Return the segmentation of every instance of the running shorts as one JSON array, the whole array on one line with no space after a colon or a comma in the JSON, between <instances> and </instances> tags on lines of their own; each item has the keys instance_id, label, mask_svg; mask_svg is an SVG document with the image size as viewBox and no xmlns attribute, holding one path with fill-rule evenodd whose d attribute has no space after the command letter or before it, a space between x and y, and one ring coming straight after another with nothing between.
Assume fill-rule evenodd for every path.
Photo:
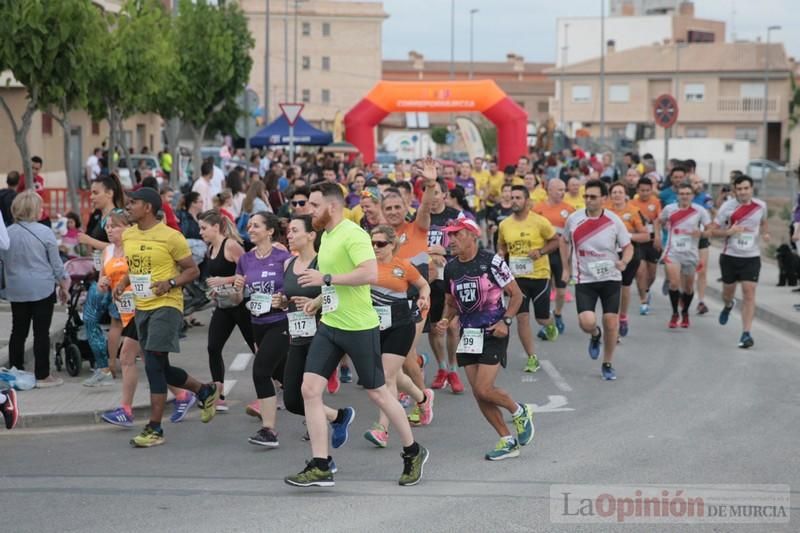
<instances>
[{"instance_id":1,"label":"running shorts","mask_svg":"<svg viewBox=\"0 0 800 533\"><path fill-rule=\"evenodd\" d=\"M660 253L656 249L652 241L646 243L642 243L639 248L640 250L640 260L649 263L654 264L658 264L660 259Z\"/></svg>"},{"instance_id":2,"label":"running shorts","mask_svg":"<svg viewBox=\"0 0 800 533\"><path fill-rule=\"evenodd\" d=\"M416 333L415 323L409 322L408 323L395 326L380 332L380 339L381 353L398 355L404 357L410 352Z\"/></svg>"},{"instance_id":3,"label":"running shorts","mask_svg":"<svg viewBox=\"0 0 800 533\"><path fill-rule=\"evenodd\" d=\"M331 327L321 322L310 346L305 368L305 372L313 373L323 377L327 380L336 368L344 354L349 354L359 378L358 383L367 389L376 389L385 384L381 356L380 333L378 327L366 330L354 331L349 331Z\"/></svg>"},{"instance_id":4,"label":"running shorts","mask_svg":"<svg viewBox=\"0 0 800 533\"><path fill-rule=\"evenodd\" d=\"M597 301L600 300L602 306L603 314L615 314L619 313L620 301L621 281L604 281L600 282L586 283L576 285L575 290L575 294L578 314L588 311L595 312Z\"/></svg>"},{"instance_id":5,"label":"running shorts","mask_svg":"<svg viewBox=\"0 0 800 533\"><path fill-rule=\"evenodd\" d=\"M709 248L710 246L710 241L708 238L704 237L700 237L698 245L698 249L702 249Z\"/></svg>"},{"instance_id":6,"label":"running shorts","mask_svg":"<svg viewBox=\"0 0 800 533\"><path fill-rule=\"evenodd\" d=\"M133 340L138 342L138 336L136 323L134 318L128 322L128 324L122 329L121 334L122 338L123 337L129 338Z\"/></svg>"},{"instance_id":7,"label":"running shorts","mask_svg":"<svg viewBox=\"0 0 800 533\"><path fill-rule=\"evenodd\" d=\"M518 313L530 313L530 304L533 303L534 315L537 320L545 320L549 318L550 314L550 279L545 279L517 278L516 281L523 295L522 303Z\"/></svg>"},{"instance_id":8,"label":"running shorts","mask_svg":"<svg viewBox=\"0 0 800 533\"><path fill-rule=\"evenodd\" d=\"M560 254L558 250L549 254L549 259L551 272L555 287L559 289L563 289L567 287L567 283L563 281L562 277L563 273L563 267Z\"/></svg>"},{"instance_id":9,"label":"running shorts","mask_svg":"<svg viewBox=\"0 0 800 533\"><path fill-rule=\"evenodd\" d=\"M760 273L761 263L760 257L753 257L743 258L721 254L719 261L723 284L732 284L738 282L758 282Z\"/></svg>"},{"instance_id":10,"label":"running shorts","mask_svg":"<svg viewBox=\"0 0 800 533\"><path fill-rule=\"evenodd\" d=\"M458 366L463 367L476 364L491 365L501 364L504 369L507 363L507 348L509 340L509 336L501 337L496 337L490 334L484 334L484 341L483 352L479 354L463 353L456 353Z\"/></svg>"},{"instance_id":11,"label":"running shorts","mask_svg":"<svg viewBox=\"0 0 800 533\"><path fill-rule=\"evenodd\" d=\"M179 334L183 326L183 316L180 310L173 307L162 307L152 310L137 310L134 318L136 325L139 340L142 350L153 352L180 353Z\"/></svg>"},{"instance_id":12,"label":"running shorts","mask_svg":"<svg viewBox=\"0 0 800 533\"><path fill-rule=\"evenodd\" d=\"M634 244L634 250L631 261L628 264L626 268L622 273L622 286L627 287L631 286L636 277L637 272L640 264L640 257L641 255L638 244ZM620 258L623 256L620 253Z\"/></svg>"}]
</instances>

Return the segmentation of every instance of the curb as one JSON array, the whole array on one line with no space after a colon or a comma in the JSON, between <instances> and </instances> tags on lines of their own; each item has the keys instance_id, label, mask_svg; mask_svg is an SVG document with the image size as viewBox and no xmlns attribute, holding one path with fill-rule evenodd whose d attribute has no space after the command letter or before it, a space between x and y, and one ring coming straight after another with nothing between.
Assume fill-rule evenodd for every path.
<instances>
[{"instance_id":1,"label":"curb","mask_svg":"<svg viewBox=\"0 0 800 533\"><path fill-rule=\"evenodd\" d=\"M86 411L48 414L32 414L26 415L24 412L24 402L22 405L23 411L19 419L17 426L18 428L31 429L50 428L68 426L95 425L105 424L109 427L117 427L103 421L100 416L105 411ZM149 417L150 409L150 405L145 406L137 406L132 408L135 419L143 420ZM130 428L120 428L123 429L133 429L137 426Z\"/></svg>"},{"instance_id":2,"label":"curb","mask_svg":"<svg viewBox=\"0 0 800 533\"><path fill-rule=\"evenodd\" d=\"M800 339L800 329L795 321L789 320L780 314L761 306L756 305L755 310L755 317L779 329L788 334ZM718 299L722 301L722 290L707 284L706 292Z\"/></svg>"}]
</instances>

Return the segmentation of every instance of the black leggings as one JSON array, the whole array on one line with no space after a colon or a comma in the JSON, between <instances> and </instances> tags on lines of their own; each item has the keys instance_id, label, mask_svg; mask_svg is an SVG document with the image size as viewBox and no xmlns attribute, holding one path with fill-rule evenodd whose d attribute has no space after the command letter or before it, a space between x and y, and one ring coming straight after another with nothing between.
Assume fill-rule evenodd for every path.
<instances>
[{"instance_id":1,"label":"black leggings","mask_svg":"<svg viewBox=\"0 0 800 533\"><path fill-rule=\"evenodd\" d=\"M167 385L183 388L188 378L188 374L183 369L171 366L169 360L169 354L165 352L159 352L145 351L145 368L151 394L167 394Z\"/></svg>"},{"instance_id":2,"label":"black leggings","mask_svg":"<svg viewBox=\"0 0 800 533\"><path fill-rule=\"evenodd\" d=\"M37 380L42 380L50 376L50 365L49 361L50 347L50 339L49 332L56 300L55 293L41 300L28 302L11 302L12 318L12 325L9 346L10 366L14 366L20 370L24 370L25 343L32 323L33 327L33 348L35 363L35 376Z\"/></svg>"},{"instance_id":3,"label":"black leggings","mask_svg":"<svg viewBox=\"0 0 800 533\"><path fill-rule=\"evenodd\" d=\"M290 345L288 355L285 366L283 383L284 391L284 403L288 411L294 414L305 416L304 401L301 390L306 361L311 342L300 345Z\"/></svg>"},{"instance_id":4,"label":"black leggings","mask_svg":"<svg viewBox=\"0 0 800 533\"><path fill-rule=\"evenodd\" d=\"M257 347L252 372L253 380L258 399L270 398L276 394L272 378L282 382L284 374L284 366L289 346L288 323L286 319L270 324L252 324L254 336Z\"/></svg>"},{"instance_id":5,"label":"black leggings","mask_svg":"<svg viewBox=\"0 0 800 533\"><path fill-rule=\"evenodd\" d=\"M210 373L214 382L224 383L225 366L222 354L224 346L237 326L245 341L252 351L255 352L255 347L253 339L253 329L248 311L244 305L239 305L231 308L215 308L211 317L208 330L208 341L207 345Z\"/></svg>"}]
</instances>

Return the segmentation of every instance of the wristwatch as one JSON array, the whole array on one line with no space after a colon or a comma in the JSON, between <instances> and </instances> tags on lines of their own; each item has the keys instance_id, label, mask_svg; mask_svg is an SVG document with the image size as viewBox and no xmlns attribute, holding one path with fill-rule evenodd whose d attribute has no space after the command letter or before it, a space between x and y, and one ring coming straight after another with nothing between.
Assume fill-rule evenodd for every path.
<instances>
[{"instance_id":1,"label":"wristwatch","mask_svg":"<svg viewBox=\"0 0 800 533\"><path fill-rule=\"evenodd\" d=\"M332 282L332 278L331 274L325 274L323 277L323 281L326 286L330 286Z\"/></svg>"},{"instance_id":2,"label":"wristwatch","mask_svg":"<svg viewBox=\"0 0 800 533\"><path fill-rule=\"evenodd\" d=\"M177 287L177 283L176 283L175 279L170 279L168 282L171 288L175 288Z\"/></svg>"},{"instance_id":3,"label":"wristwatch","mask_svg":"<svg viewBox=\"0 0 800 533\"><path fill-rule=\"evenodd\" d=\"M511 317L503 317L503 322L504 322L506 326L511 326L513 322L513 318Z\"/></svg>"}]
</instances>

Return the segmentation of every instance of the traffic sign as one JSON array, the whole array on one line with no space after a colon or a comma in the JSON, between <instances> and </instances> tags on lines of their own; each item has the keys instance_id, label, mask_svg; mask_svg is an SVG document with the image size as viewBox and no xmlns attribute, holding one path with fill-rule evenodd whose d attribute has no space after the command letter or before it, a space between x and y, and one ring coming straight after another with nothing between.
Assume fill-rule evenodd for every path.
<instances>
[{"instance_id":1,"label":"traffic sign","mask_svg":"<svg viewBox=\"0 0 800 533\"><path fill-rule=\"evenodd\" d=\"M259 98L257 93L251 89L248 88L236 98L237 107L241 110L249 114L258 108L259 104Z\"/></svg>"},{"instance_id":2,"label":"traffic sign","mask_svg":"<svg viewBox=\"0 0 800 533\"><path fill-rule=\"evenodd\" d=\"M235 130L238 136L246 139L256 132L258 129L258 125L256 119L251 116L241 116L236 120L235 125Z\"/></svg>"},{"instance_id":3,"label":"traffic sign","mask_svg":"<svg viewBox=\"0 0 800 533\"><path fill-rule=\"evenodd\" d=\"M656 98L654 105L654 117L656 124L664 128L671 128L677 120L678 116L678 104L674 97L668 94L664 94Z\"/></svg>"},{"instance_id":4,"label":"traffic sign","mask_svg":"<svg viewBox=\"0 0 800 533\"><path fill-rule=\"evenodd\" d=\"M302 109L304 108L304 104L300 103L279 103L279 106L282 112L290 126L294 126L301 113Z\"/></svg>"}]
</instances>

